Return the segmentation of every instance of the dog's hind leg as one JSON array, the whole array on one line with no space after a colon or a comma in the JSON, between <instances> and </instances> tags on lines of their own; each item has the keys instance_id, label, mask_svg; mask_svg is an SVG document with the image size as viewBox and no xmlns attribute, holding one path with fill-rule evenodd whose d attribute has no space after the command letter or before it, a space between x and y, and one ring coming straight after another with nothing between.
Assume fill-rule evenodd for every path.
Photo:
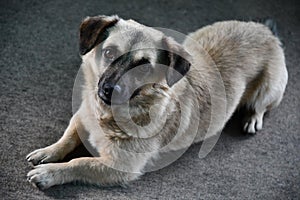
<instances>
[{"instance_id":1,"label":"dog's hind leg","mask_svg":"<svg viewBox=\"0 0 300 200\"><path fill-rule=\"evenodd\" d=\"M270 110L278 106L282 99L283 95L287 82L288 76L284 61L283 54L279 54L277 58L269 62L267 67L265 67L258 77L249 84L246 90L242 101L246 108L249 112L245 118L244 123L244 131L248 133L254 134L263 127L263 119L265 112Z\"/></svg>"}]
</instances>

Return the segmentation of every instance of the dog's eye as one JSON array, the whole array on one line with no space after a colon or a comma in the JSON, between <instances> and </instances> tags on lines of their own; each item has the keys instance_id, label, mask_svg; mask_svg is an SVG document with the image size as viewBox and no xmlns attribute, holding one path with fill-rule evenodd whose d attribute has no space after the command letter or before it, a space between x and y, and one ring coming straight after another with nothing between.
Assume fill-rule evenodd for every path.
<instances>
[{"instance_id":1,"label":"dog's eye","mask_svg":"<svg viewBox=\"0 0 300 200\"><path fill-rule=\"evenodd\" d=\"M103 56L107 59L111 61L115 59L116 55L116 50L112 48L107 48L103 50Z\"/></svg>"}]
</instances>

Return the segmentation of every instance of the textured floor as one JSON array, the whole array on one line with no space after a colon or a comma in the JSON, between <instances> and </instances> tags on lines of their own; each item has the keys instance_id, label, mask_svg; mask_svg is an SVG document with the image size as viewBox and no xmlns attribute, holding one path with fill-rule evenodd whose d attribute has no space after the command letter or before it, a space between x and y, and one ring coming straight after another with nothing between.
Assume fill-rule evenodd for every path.
<instances>
[{"instance_id":1,"label":"textured floor","mask_svg":"<svg viewBox=\"0 0 300 200\"><path fill-rule=\"evenodd\" d=\"M129 1L77 1L73 0L59 1L38 0L34 1L1 1L0 2L0 45L0 131L1 137L0 194L2 199L265 199L300 199L300 191L300 65L300 4L295 1L250 1L246 0L240 1L194 1L186 0L181 2L160 0L146 1L133 0ZM197 157L201 145L194 145L177 161L164 169L146 174L138 181L131 183L128 188L100 188L68 184L51 188L45 191L39 191L26 182L26 174L31 168L25 160L25 155L35 149L51 144L59 138L66 127L72 114L71 102L73 82L80 65L80 59L78 49L78 25L86 15L117 14L124 18L132 18L151 26L164 27L187 33L207 24L220 20L237 19L247 20L260 18L271 17L278 21L280 34L285 46L286 60L289 73L289 83L282 104L267 116L263 130L253 137L246 136L236 131L237 127L231 124L224 132L212 152L204 160ZM240 119L237 115L236 122Z\"/></svg>"}]
</instances>

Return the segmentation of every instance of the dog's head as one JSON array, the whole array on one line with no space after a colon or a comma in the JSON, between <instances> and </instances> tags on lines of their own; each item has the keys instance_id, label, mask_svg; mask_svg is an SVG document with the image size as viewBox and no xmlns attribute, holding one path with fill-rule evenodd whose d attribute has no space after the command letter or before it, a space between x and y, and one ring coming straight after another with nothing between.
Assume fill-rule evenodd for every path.
<instances>
[{"instance_id":1,"label":"dog's head","mask_svg":"<svg viewBox=\"0 0 300 200\"><path fill-rule=\"evenodd\" d=\"M98 72L97 77L98 96L108 105L112 103L117 104L121 104L130 100L134 99L142 93L144 89L154 84L168 85L168 87L172 87L188 72L190 67L189 56L182 46L172 39L166 36L161 32L152 28L140 24L132 20L123 20L116 16L97 16L95 17L87 17L80 26L80 52L83 57L89 55L89 59L94 59L93 63L95 64Z\"/></svg>"}]
</instances>

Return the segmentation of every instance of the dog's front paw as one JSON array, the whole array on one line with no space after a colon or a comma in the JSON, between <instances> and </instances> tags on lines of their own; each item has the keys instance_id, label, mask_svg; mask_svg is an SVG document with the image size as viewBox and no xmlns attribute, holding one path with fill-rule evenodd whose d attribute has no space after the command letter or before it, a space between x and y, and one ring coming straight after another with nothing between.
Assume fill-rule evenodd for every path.
<instances>
[{"instance_id":1,"label":"dog's front paw","mask_svg":"<svg viewBox=\"0 0 300 200\"><path fill-rule=\"evenodd\" d=\"M62 156L59 150L61 149L58 147L54 145L49 146L44 148L38 149L32 152L26 156L27 161L35 165L52 162L58 161L62 159Z\"/></svg>"},{"instance_id":2,"label":"dog's front paw","mask_svg":"<svg viewBox=\"0 0 300 200\"><path fill-rule=\"evenodd\" d=\"M40 189L46 189L54 185L63 184L64 179L63 178L65 174L63 174L65 170L64 171L65 167L63 163L53 163L49 164L44 164L33 167L35 168L27 174L27 180L34 186L39 188Z\"/></svg>"}]
</instances>

